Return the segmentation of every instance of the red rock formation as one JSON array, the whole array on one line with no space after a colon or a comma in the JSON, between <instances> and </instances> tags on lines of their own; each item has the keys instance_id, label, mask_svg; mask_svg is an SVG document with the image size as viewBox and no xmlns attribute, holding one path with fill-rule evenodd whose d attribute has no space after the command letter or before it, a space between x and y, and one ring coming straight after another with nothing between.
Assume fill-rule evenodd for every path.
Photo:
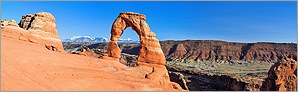
<instances>
[{"instance_id":1,"label":"red rock formation","mask_svg":"<svg viewBox=\"0 0 298 92\"><path fill-rule=\"evenodd\" d=\"M158 40L154 32L151 31L148 25L145 21L146 19L145 15L132 12L122 12L114 22L112 26L111 32L111 36L110 41L108 47L108 55L111 57L118 58L116 59L120 58L121 52L119 47L118 46L117 41L123 33L124 30L128 27L130 27L139 35L140 39L140 48L138 58L138 65L141 65L142 69L148 68L151 70L145 71L145 78L156 81L157 82L161 84L170 85L178 89L182 89L181 88L178 84L170 82L170 78L169 77L168 72L165 66L166 61Z\"/></svg>"},{"instance_id":2,"label":"red rock formation","mask_svg":"<svg viewBox=\"0 0 298 92\"><path fill-rule=\"evenodd\" d=\"M46 48L50 50L62 52L60 51L64 51L63 48L63 46L56 29L56 25L54 16L52 14L44 12L38 12L40 13L33 14L29 14L25 16L23 16L19 24L19 26L15 25L16 23L12 21L11 23L5 23L5 21L1 21L2 29L2 35L13 38L21 40L28 41L34 43L45 45Z\"/></svg>"},{"instance_id":3,"label":"red rock formation","mask_svg":"<svg viewBox=\"0 0 298 92\"><path fill-rule=\"evenodd\" d=\"M220 41L198 40L187 40L185 41L161 41L161 43L162 49L166 56L168 60L178 60L182 59L189 60L194 60L192 61L201 60L221 61L234 60L256 61L259 61L276 62L278 58L279 58L284 54L288 55L291 54L296 54L297 49L296 44L292 43L267 43L263 42L257 43L244 43L230 42Z\"/></svg>"},{"instance_id":4,"label":"red rock formation","mask_svg":"<svg viewBox=\"0 0 298 92\"><path fill-rule=\"evenodd\" d=\"M284 56L275 64L271 67L268 73L268 76L264 82L261 90L274 91L296 91L297 89L297 57L298 56L294 55L287 56L289 57Z\"/></svg>"},{"instance_id":5,"label":"red rock formation","mask_svg":"<svg viewBox=\"0 0 298 92\"><path fill-rule=\"evenodd\" d=\"M138 59L138 63L140 64L144 63L155 64L165 65L165 58L160 46L158 39L156 37L155 33L151 31L147 23L145 22L146 18L143 14L141 14L130 12L122 12L124 13L120 13L120 14L116 20L114 22L111 31L111 36L109 44L108 51L109 56L117 58L120 58L120 53L121 53L117 43L117 41L120 37L124 31L127 27L130 27L139 35L140 39L140 49Z\"/></svg>"}]
</instances>

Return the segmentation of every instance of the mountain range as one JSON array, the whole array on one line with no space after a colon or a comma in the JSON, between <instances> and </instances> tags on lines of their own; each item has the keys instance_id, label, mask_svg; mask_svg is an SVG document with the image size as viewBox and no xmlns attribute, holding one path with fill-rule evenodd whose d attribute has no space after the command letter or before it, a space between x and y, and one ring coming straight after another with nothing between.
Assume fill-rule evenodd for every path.
<instances>
[{"instance_id":1,"label":"mountain range","mask_svg":"<svg viewBox=\"0 0 298 92\"><path fill-rule=\"evenodd\" d=\"M102 37L97 37L83 36L72 36L74 37L62 40L62 42L98 42L99 43L104 42L108 42L110 41L106 38ZM126 39L121 38L117 41L120 43L138 43L138 41L134 41L134 40L130 38L126 38Z\"/></svg>"}]
</instances>

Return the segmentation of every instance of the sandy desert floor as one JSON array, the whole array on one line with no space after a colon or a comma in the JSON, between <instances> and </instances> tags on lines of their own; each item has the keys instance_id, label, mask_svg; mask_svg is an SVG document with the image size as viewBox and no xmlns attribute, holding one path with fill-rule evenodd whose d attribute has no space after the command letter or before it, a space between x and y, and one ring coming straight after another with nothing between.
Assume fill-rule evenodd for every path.
<instances>
[{"instance_id":1,"label":"sandy desert floor","mask_svg":"<svg viewBox=\"0 0 298 92\"><path fill-rule=\"evenodd\" d=\"M5 91L6 90L174 90L169 86L165 86L144 78L144 71L151 71L147 69L140 67L128 67L111 58L107 58L101 59L90 57L71 54L64 52L56 52L48 50L42 45L32 43L2 36L1 37L1 89Z\"/></svg>"}]
</instances>

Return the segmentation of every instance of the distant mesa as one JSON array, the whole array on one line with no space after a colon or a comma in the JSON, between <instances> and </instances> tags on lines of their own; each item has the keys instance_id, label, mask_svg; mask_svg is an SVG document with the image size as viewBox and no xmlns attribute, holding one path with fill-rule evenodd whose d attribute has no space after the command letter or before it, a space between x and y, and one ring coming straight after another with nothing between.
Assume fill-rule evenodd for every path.
<instances>
[{"instance_id":1,"label":"distant mesa","mask_svg":"<svg viewBox=\"0 0 298 92\"><path fill-rule=\"evenodd\" d=\"M165 55L169 61L182 61L180 60L189 61L215 61L219 62L232 61L242 60L243 61L252 61L273 62L277 62L278 58L281 58L283 54L289 55L292 54L297 54L297 48L296 43L271 43L265 42L249 43L227 42L223 41L207 40L187 40L183 41L161 41L160 43L162 47L162 49Z\"/></svg>"},{"instance_id":2,"label":"distant mesa","mask_svg":"<svg viewBox=\"0 0 298 92\"><path fill-rule=\"evenodd\" d=\"M11 21L5 20L1 20L1 23L2 35L8 37L21 40L44 45L47 49L55 51L59 51L59 52L63 51L63 46L61 41L57 32L55 19L53 15L49 13L45 12L41 12L34 14L30 14L23 16L22 17L19 24L15 24L17 23L13 20Z\"/></svg>"}]
</instances>

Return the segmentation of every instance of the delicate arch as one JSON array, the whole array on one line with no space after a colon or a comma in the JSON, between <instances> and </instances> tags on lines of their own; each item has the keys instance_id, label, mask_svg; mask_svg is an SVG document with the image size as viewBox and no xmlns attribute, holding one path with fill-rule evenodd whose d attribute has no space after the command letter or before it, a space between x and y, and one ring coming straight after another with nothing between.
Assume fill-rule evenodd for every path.
<instances>
[{"instance_id":1,"label":"delicate arch","mask_svg":"<svg viewBox=\"0 0 298 92\"><path fill-rule=\"evenodd\" d=\"M151 31L148 25L145 20L147 20L146 19L145 15L132 12L123 12L117 17L112 26L111 33L110 41L108 47L108 54L110 57L119 58L120 58L121 52L120 48L118 46L117 42L119 38L120 38L124 31L127 27L131 27L139 36L140 40L140 48L138 58L138 64L143 64L147 63L152 64L156 64L165 65L165 57L163 53L158 40L156 37L155 33Z\"/></svg>"}]
</instances>

